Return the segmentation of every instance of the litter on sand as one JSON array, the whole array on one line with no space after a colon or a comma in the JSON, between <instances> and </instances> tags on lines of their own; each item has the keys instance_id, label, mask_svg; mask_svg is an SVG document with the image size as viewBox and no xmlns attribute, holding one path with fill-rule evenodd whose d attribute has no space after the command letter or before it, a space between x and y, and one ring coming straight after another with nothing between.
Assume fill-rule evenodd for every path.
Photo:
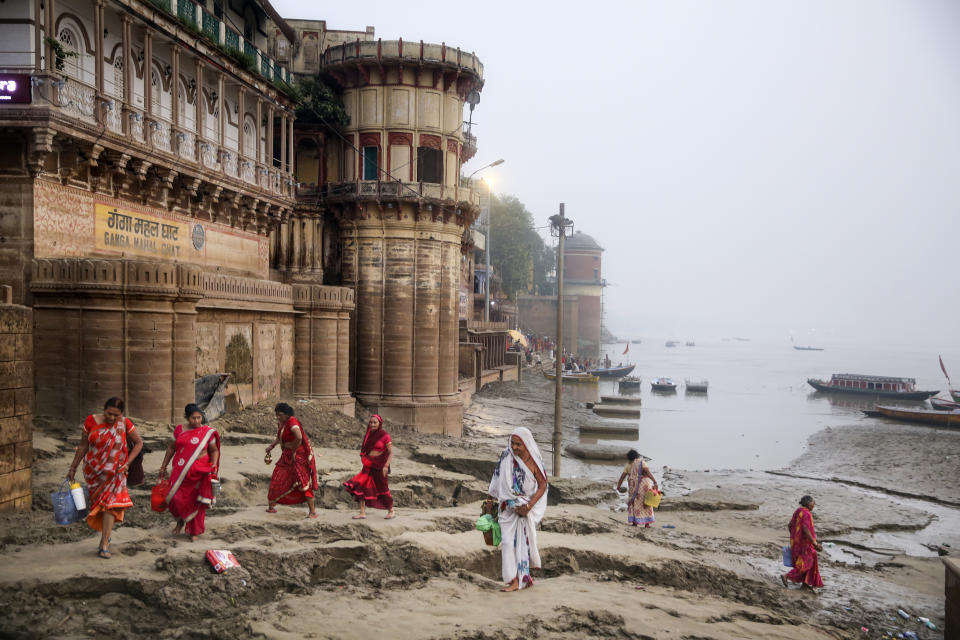
<instances>
[{"instance_id":1,"label":"litter on sand","mask_svg":"<svg viewBox=\"0 0 960 640\"><path fill-rule=\"evenodd\" d=\"M222 573L231 568L240 566L240 564L231 552L224 550L207 550L205 556L217 573Z\"/></svg>"}]
</instances>

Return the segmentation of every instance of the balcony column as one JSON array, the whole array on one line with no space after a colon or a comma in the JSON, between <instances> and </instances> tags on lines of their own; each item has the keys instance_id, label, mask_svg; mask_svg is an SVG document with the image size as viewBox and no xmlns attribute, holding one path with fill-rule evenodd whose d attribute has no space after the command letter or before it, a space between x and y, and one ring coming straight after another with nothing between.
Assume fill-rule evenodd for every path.
<instances>
[{"instance_id":1,"label":"balcony column","mask_svg":"<svg viewBox=\"0 0 960 640\"><path fill-rule=\"evenodd\" d=\"M144 88L144 108L148 116L153 115L152 110L152 42L153 37L151 31L146 30L144 34L144 59L143 66L144 70L143 74Z\"/></svg>"},{"instance_id":2,"label":"balcony column","mask_svg":"<svg viewBox=\"0 0 960 640\"><path fill-rule=\"evenodd\" d=\"M314 228L312 216L305 216L301 218L303 239L303 255L301 271L305 273L312 273L313 269L314 238L313 229Z\"/></svg>"},{"instance_id":3,"label":"balcony column","mask_svg":"<svg viewBox=\"0 0 960 640\"><path fill-rule=\"evenodd\" d=\"M285 115L281 115L280 126L281 151L280 156L280 167L281 173L286 174L287 172L287 160L286 156L287 142L286 130L287 120L287 116Z\"/></svg>"},{"instance_id":4,"label":"balcony column","mask_svg":"<svg viewBox=\"0 0 960 640\"><path fill-rule=\"evenodd\" d=\"M180 122L179 105L180 107L179 87L180 49L175 43L171 47L172 64L171 65L172 70L171 89L171 116L175 133L183 123ZM183 99L186 100L186 95Z\"/></svg>"},{"instance_id":5,"label":"balcony column","mask_svg":"<svg viewBox=\"0 0 960 640\"><path fill-rule=\"evenodd\" d=\"M291 272L298 274L301 270L302 242L302 219L296 215L291 218L291 236L290 240L291 250L291 258L290 262L291 268Z\"/></svg>"},{"instance_id":6,"label":"balcony column","mask_svg":"<svg viewBox=\"0 0 960 640\"><path fill-rule=\"evenodd\" d=\"M269 250L268 261L269 269L277 269L278 255L278 227L275 225L270 227L268 237L268 243Z\"/></svg>"},{"instance_id":7,"label":"balcony column","mask_svg":"<svg viewBox=\"0 0 960 640\"><path fill-rule=\"evenodd\" d=\"M34 48L35 54L34 73L38 75L42 72L43 67L42 64L43 48L44 46L41 34L41 17L43 14L43 0L33 0L34 6L34 14L36 17L36 23L34 31Z\"/></svg>"},{"instance_id":8,"label":"balcony column","mask_svg":"<svg viewBox=\"0 0 960 640\"><path fill-rule=\"evenodd\" d=\"M311 266L311 272L314 274L323 274L323 221L322 217L318 216L310 220L313 227L313 252Z\"/></svg>"},{"instance_id":9,"label":"balcony column","mask_svg":"<svg viewBox=\"0 0 960 640\"><path fill-rule=\"evenodd\" d=\"M45 11L44 18L45 36L50 38L56 40L58 35L55 30L55 0L45 0ZM51 74L56 73L55 62L55 54L53 49L50 44L44 43L46 64L45 65L46 71Z\"/></svg>"},{"instance_id":10,"label":"balcony column","mask_svg":"<svg viewBox=\"0 0 960 640\"><path fill-rule=\"evenodd\" d=\"M204 65L202 61L199 57L194 57L195 67L195 72L196 90L194 99L195 103L195 127L197 136L196 138L198 146L198 157L200 157L199 150L199 145L201 140L204 136L204 122L206 113L204 108L203 93L203 77Z\"/></svg>"},{"instance_id":11,"label":"balcony column","mask_svg":"<svg viewBox=\"0 0 960 640\"><path fill-rule=\"evenodd\" d=\"M217 91L218 95L217 102L218 124L218 142L221 146L225 146L225 130L227 118L225 113L226 103L224 95L225 89L224 73L218 72L218 87Z\"/></svg>"},{"instance_id":12,"label":"balcony column","mask_svg":"<svg viewBox=\"0 0 960 640\"><path fill-rule=\"evenodd\" d=\"M121 35L122 39L123 71L123 96L122 98L125 108L129 108L133 101L132 95L132 85L134 76L131 40L132 19L125 13L121 15L122 29Z\"/></svg>"},{"instance_id":13,"label":"balcony column","mask_svg":"<svg viewBox=\"0 0 960 640\"><path fill-rule=\"evenodd\" d=\"M264 163L262 149L263 151L262 138L262 116L263 103L262 99L258 96L256 107L255 125L256 137L256 160L258 165ZM260 181L259 175L261 175L258 168L258 176L257 180L259 185Z\"/></svg>"},{"instance_id":14,"label":"balcony column","mask_svg":"<svg viewBox=\"0 0 960 640\"><path fill-rule=\"evenodd\" d=\"M104 4L103 0L96 0L94 7L94 29L95 33L94 42L95 68L95 86L98 97L104 95L104 67L103 63L104 57Z\"/></svg>"},{"instance_id":15,"label":"balcony column","mask_svg":"<svg viewBox=\"0 0 960 640\"><path fill-rule=\"evenodd\" d=\"M295 172L294 150L294 126L295 116L291 112L288 137L289 135L288 148L288 169L287 173L292 174Z\"/></svg>"},{"instance_id":16,"label":"balcony column","mask_svg":"<svg viewBox=\"0 0 960 640\"><path fill-rule=\"evenodd\" d=\"M239 160L243 157L244 145L245 97L245 90L242 85L238 87L238 117L237 121L238 127L238 133L237 137L238 143L238 167L241 167ZM242 167L239 171L242 177Z\"/></svg>"},{"instance_id":17,"label":"balcony column","mask_svg":"<svg viewBox=\"0 0 960 640\"><path fill-rule=\"evenodd\" d=\"M279 271L284 272L289 271L289 229L290 225L289 218L289 214L283 217L278 233L279 239L277 267Z\"/></svg>"},{"instance_id":18,"label":"balcony column","mask_svg":"<svg viewBox=\"0 0 960 640\"><path fill-rule=\"evenodd\" d=\"M275 112L274 108L271 104L267 109L266 146L266 154L265 163L270 169L274 168L273 160L274 152L274 136Z\"/></svg>"}]
</instances>

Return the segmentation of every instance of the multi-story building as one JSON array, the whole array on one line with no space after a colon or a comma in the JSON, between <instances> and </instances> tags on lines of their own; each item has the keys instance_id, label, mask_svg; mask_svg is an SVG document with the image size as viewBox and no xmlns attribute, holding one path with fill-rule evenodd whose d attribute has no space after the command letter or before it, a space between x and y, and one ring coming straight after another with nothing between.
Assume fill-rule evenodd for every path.
<instances>
[{"instance_id":1,"label":"multi-story building","mask_svg":"<svg viewBox=\"0 0 960 640\"><path fill-rule=\"evenodd\" d=\"M309 32L320 41L342 42L325 48L318 68L306 55L296 57L295 72L311 75L320 72L337 84L350 121L342 130L299 130L296 149L300 158L298 214L320 217L338 237L340 281L355 290L357 305L350 331L351 355L350 381L357 399L384 416L422 429L460 434L463 408L458 382L459 329L463 267L470 238L469 229L478 212L477 194L470 184L461 183L460 167L473 154L474 145L465 145L462 116L466 97L483 87L483 68L477 56L445 45L403 40L372 40L373 32L327 32L323 23L292 20L291 25L305 41Z\"/></svg>"},{"instance_id":2,"label":"multi-story building","mask_svg":"<svg viewBox=\"0 0 960 640\"><path fill-rule=\"evenodd\" d=\"M602 295L605 282L602 276L602 248L596 240L587 234L578 231L565 241L563 282L564 288L563 310L564 314L564 347L568 352L582 357L593 358L598 357L600 353L602 314ZM556 297L523 295L518 297L519 321L523 329L544 335L556 335Z\"/></svg>"},{"instance_id":3,"label":"multi-story building","mask_svg":"<svg viewBox=\"0 0 960 640\"><path fill-rule=\"evenodd\" d=\"M41 413L79 418L116 394L125 397L132 416L173 421L195 397L194 379L217 372L231 373L231 392L244 404L283 394L318 397L348 412L353 409L348 387L350 288L323 287L315 220L297 218L294 172L294 104L290 97L291 71L276 60L276 52L291 56L297 36L265 0L24 0L0 5L0 280L14 286L14 301L33 308L37 404Z\"/></svg>"}]
</instances>

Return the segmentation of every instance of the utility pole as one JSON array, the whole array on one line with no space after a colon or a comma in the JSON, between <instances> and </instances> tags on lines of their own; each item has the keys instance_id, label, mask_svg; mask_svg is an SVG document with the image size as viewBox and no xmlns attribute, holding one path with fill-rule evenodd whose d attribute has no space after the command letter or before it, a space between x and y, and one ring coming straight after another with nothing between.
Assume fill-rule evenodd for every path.
<instances>
[{"instance_id":1,"label":"utility pole","mask_svg":"<svg viewBox=\"0 0 960 640\"><path fill-rule=\"evenodd\" d=\"M553 442L553 477L559 477L561 465L562 429L562 393L563 385L562 381L563 369L562 364L563 342L563 279L565 238L568 230L573 228L573 221L565 217L565 203L559 203L559 214L551 217L551 235L558 236L557 272L556 276L557 290L557 323L555 357L555 408Z\"/></svg>"},{"instance_id":2,"label":"utility pole","mask_svg":"<svg viewBox=\"0 0 960 640\"><path fill-rule=\"evenodd\" d=\"M491 213L490 209L491 189L489 182L483 180L485 195L481 200L481 214L485 220L485 270L484 313L483 322L490 322L490 298L491 272L490 260L491 244L490 240L491 232Z\"/></svg>"}]
</instances>

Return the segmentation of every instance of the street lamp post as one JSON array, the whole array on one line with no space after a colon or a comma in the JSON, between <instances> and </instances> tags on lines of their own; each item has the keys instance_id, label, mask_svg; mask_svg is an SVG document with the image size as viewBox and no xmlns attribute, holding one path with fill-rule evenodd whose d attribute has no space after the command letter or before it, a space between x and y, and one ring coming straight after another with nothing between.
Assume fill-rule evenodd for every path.
<instances>
[{"instance_id":1,"label":"street lamp post","mask_svg":"<svg viewBox=\"0 0 960 640\"><path fill-rule=\"evenodd\" d=\"M481 204L481 216L485 222L485 280L484 303L484 313L483 318L484 322L489 322L490 308L490 286L491 282L490 265L490 206L491 188L489 182L484 181L486 192ZM500 158L476 170L468 176L468 181L472 181L473 176L485 169L503 164L504 159Z\"/></svg>"},{"instance_id":2,"label":"street lamp post","mask_svg":"<svg viewBox=\"0 0 960 640\"><path fill-rule=\"evenodd\" d=\"M553 477L559 477L561 464L562 430L562 381L563 369L562 365L563 343L563 290L564 248L567 232L573 228L573 221L565 217L565 203L559 203L559 214L551 217L551 235L558 236L557 271L556 279L557 287L557 318L555 358L555 407L553 441L553 466L552 473Z\"/></svg>"}]
</instances>

